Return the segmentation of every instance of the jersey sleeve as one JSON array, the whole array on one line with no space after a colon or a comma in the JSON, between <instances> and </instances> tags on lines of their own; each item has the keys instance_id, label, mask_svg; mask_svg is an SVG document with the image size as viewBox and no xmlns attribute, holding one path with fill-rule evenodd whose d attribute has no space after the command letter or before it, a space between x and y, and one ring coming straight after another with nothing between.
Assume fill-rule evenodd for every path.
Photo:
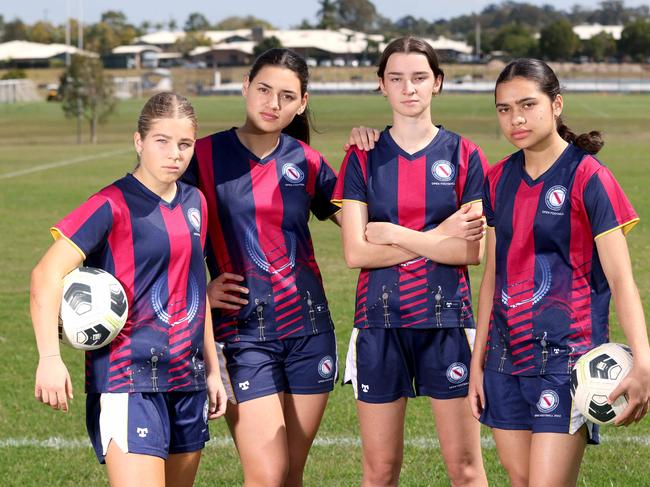
<instances>
[{"instance_id":1,"label":"jersey sleeve","mask_svg":"<svg viewBox=\"0 0 650 487\"><path fill-rule=\"evenodd\" d=\"M487 173L488 167L487 159L479 147L475 147L477 148L470 154L468 162L467 176L462 191L462 196L460 202L460 206L482 201L483 189L485 177Z\"/></svg>"},{"instance_id":2,"label":"jersey sleeve","mask_svg":"<svg viewBox=\"0 0 650 487\"><path fill-rule=\"evenodd\" d=\"M66 216L49 230L55 239L63 238L70 242L80 253L84 259L96 249L105 243L112 228L114 219L111 205L107 198L99 194L94 194L86 202Z\"/></svg>"},{"instance_id":3,"label":"jersey sleeve","mask_svg":"<svg viewBox=\"0 0 650 487\"><path fill-rule=\"evenodd\" d=\"M190 162L186 170L182 176L181 180L186 183L194 187L198 187L199 178L198 169L198 159L196 149L196 143L195 145L195 150Z\"/></svg>"},{"instance_id":4,"label":"jersey sleeve","mask_svg":"<svg viewBox=\"0 0 650 487\"><path fill-rule=\"evenodd\" d=\"M337 178L336 173L321 155L319 167L314 186L314 194L311 203L311 210L316 217L321 220L328 218L337 212L339 208L331 202L332 195L336 184Z\"/></svg>"},{"instance_id":5,"label":"jersey sleeve","mask_svg":"<svg viewBox=\"0 0 650 487\"><path fill-rule=\"evenodd\" d=\"M482 205L483 213L486 219L486 222L489 227L495 227L494 211L491 192L490 178L489 173L485 178L482 187Z\"/></svg>"},{"instance_id":6,"label":"jersey sleeve","mask_svg":"<svg viewBox=\"0 0 650 487\"><path fill-rule=\"evenodd\" d=\"M343 200L353 200L367 204L366 153L361 151L355 147L349 149L342 164L332 198L332 202L338 206L342 205Z\"/></svg>"},{"instance_id":7,"label":"jersey sleeve","mask_svg":"<svg viewBox=\"0 0 650 487\"><path fill-rule=\"evenodd\" d=\"M586 184L583 195L585 208L592 228L592 235L594 239L620 228L626 234L638 223L639 218L625 194L609 169L604 166L594 173Z\"/></svg>"}]
</instances>

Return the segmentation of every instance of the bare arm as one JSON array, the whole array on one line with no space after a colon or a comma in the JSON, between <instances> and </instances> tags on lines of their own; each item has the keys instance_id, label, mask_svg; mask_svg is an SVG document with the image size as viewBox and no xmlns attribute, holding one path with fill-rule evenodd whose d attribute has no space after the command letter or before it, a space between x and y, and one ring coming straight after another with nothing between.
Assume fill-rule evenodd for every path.
<instances>
[{"instance_id":1,"label":"bare arm","mask_svg":"<svg viewBox=\"0 0 650 487\"><path fill-rule=\"evenodd\" d=\"M72 399L73 395L72 383L67 369L61 358L58 335L58 315L61 303L63 277L83 262L83 257L66 239L58 239L49 249L33 270L31 274L30 299L30 310L39 356L39 361L36 373L34 394L37 400L49 405L54 409L68 410L68 399Z\"/></svg>"},{"instance_id":2,"label":"bare arm","mask_svg":"<svg viewBox=\"0 0 650 487\"><path fill-rule=\"evenodd\" d=\"M468 397L473 414L478 419L485 404L483 388L483 373L490 320L492 311L495 282L495 254L496 240L494 228L488 227L486 238L486 262L479 292L477 323L476 333L470 368L470 383Z\"/></svg>"},{"instance_id":3,"label":"bare arm","mask_svg":"<svg viewBox=\"0 0 650 487\"><path fill-rule=\"evenodd\" d=\"M417 258L418 255L401 248L389 245L374 244L367 241L365 235L365 229L368 222L367 206L359 201L344 200L342 214L342 228L344 255L349 268L373 268L388 267Z\"/></svg>"},{"instance_id":4,"label":"bare arm","mask_svg":"<svg viewBox=\"0 0 650 487\"><path fill-rule=\"evenodd\" d=\"M208 393L209 403L208 419L215 419L225 414L227 403L227 398L224 386L221 379L220 367L216 351L216 344L214 338L210 304L206 295L206 310L204 332L204 349L203 353L206 370L206 380Z\"/></svg>"},{"instance_id":5,"label":"bare arm","mask_svg":"<svg viewBox=\"0 0 650 487\"><path fill-rule=\"evenodd\" d=\"M628 343L634 354L633 368L614 392L608 397L612 401L625 392L628 399L628 406L623 414L616 420L616 424L628 425L642 419L647 412L650 399L650 349L644 315L640 297L633 277L631 264L626 240L622 231L618 230L600 236L595 240L600 260L612 294L617 316Z\"/></svg>"},{"instance_id":6,"label":"bare arm","mask_svg":"<svg viewBox=\"0 0 650 487\"><path fill-rule=\"evenodd\" d=\"M484 244L483 231L482 207L481 203L477 202L456 212L436 228L425 232L418 231L390 223L380 222L369 223L366 228L366 237L369 242L380 244L388 244L400 247L410 252L430 259L439 263L451 265L479 264L482 259ZM465 233L459 231L460 225L467 229Z\"/></svg>"}]
</instances>

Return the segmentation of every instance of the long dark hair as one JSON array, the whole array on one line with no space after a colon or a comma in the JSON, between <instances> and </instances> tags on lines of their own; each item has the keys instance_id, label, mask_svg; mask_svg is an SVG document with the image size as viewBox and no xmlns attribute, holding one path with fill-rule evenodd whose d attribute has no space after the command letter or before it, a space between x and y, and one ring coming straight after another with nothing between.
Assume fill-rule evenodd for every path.
<instances>
[{"instance_id":1,"label":"long dark hair","mask_svg":"<svg viewBox=\"0 0 650 487\"><path fill-rule=\"evenodd\" d=\"M272 48L262 53L254 62L248 75L249 81L252 81L262 68L266 66L274 66L286 68L294 72L300 81L300 94L302 98L307 91L309 76L309 71L306 62L302 57L292 50L281 48ZM310 141L310 116L309 109L307 106L301 114L296 114L290 124L281 131L308 144Z\"/></svg>"},{"instance_id":2,"label":"long dark hair","mask_svg":"<svg viewBox=\"0 0 650 487\"><path fill-rule=\"evenodd\" d=\"M520 77L535 82L541 91L547 95L553 103L557 96L561 94L560 84L558 79L553 70L544 62L540 60L531 58L521 58L510 62L502 71L497 79L495 87L495 100L496 98L496 88L500 84L512 80L513 78ZM604 145L604 139L599 131L592 131L578 135L571 131L563 121L561 117L557 117L556 122L557 130L560 136L566 141L575 145L589 153L596 154Z\"/></svg>"},{"instance_id":3,"label":"long dark hair","mask_svg":"<svg viewBox=\"0 0 650 487\"><path fill-rule=\"evenodd\" d=\"M379 78L383 79L387 63L390 56L395 53L415 53L424 55L436 78L440 77L441 81L439 93L442 91L442 84L444 80L444 73L439 64L439 61L436 53L432 46L425 40L411 36L407 36L395 39L388 44L383 51L379 60L378 65L377 74Z\"/></svg>"}]
</instances>

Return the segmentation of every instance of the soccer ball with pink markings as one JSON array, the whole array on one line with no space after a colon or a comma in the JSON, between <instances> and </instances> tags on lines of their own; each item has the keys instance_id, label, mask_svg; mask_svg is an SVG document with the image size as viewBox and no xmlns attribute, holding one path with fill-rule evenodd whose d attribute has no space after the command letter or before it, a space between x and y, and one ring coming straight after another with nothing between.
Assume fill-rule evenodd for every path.
<instances>
[{"instance_id":1,"label":"soccer ball with pink markings","mask_svg":"<svg viewBox=\"0 0 650 487\"><path fill-rule=\"evenodd\" d=\"M620 383L632 368L633 358L630 348L626 345L615 343L606 343L595 348L584 355L578 360L573 368L571 376L571 392L576 406L580 412L592 422L601 425L612 424L615 420L625 409L628 403L625 395L620 396L614 403L609 404L607 399L609 395Z\"/></svg>"},{"instance_id":2,"label":"soccer ball with pink markings","mask_svg":"<svg viewBox=\"0 0 650 487\"><path fill-rule=\"evenodd\" d=\"M62 300L59 315L59 339L64 343L78 349L87 350L93 350L106 345L112 341L122 329L128 316L128 305L126 293L118 280L112 275L104 270L90 267L79 267L64 277Z\"/></svg>"}]
</instances>

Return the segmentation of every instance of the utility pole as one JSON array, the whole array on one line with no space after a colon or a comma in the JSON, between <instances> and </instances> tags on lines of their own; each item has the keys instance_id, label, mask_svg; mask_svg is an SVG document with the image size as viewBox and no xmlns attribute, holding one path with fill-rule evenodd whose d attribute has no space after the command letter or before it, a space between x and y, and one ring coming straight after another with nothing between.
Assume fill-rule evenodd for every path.
<instances>
[{"instance_id":1,"label":"utility pole","mask_svg":"<svg viewBox=\"0 0 650 487\"><path fill-rule=\"evenodd\" d=\"M481 57L481 30L480 21L477 19L475 27L475 50L477 61L479 61Z\"/></svg>"},{"instance_id":2,"label":"utility pole","mask_svg":"<svg viewBox=\"0 0 650 487\"><path fill-rule=\"evenodd\" d=\"M83 0L79 0L79 7L78 30L78 46L79 51L83 51ZM82 102L78 89L77 102L77 144L81 144L81 134Z\"/></svg>"}]
</instances>

